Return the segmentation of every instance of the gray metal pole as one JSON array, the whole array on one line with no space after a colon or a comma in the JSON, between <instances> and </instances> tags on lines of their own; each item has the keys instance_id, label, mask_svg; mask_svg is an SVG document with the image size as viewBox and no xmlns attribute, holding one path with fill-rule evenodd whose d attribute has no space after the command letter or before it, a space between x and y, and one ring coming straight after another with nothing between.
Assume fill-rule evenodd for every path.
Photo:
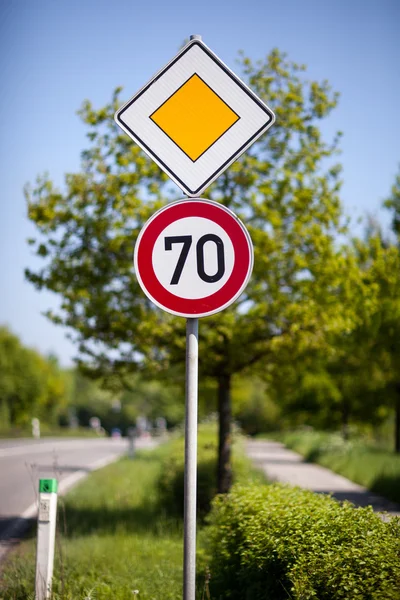
<instances>
[{"instance_id":1,"label":"gray metal pole","mask_svg":"<svg viewBox=\"0 0 400 600\"><path fill-rule=\"evenodd\" d=\"M195 600L196 582L196 511L197 489L197 429L198 407L198 318L188 318L186 329L186 396L185 425L185 461L184 484L184 567L183 600ZM201 40L203 36L196 34L190 35L190 40Z\"/></svg>"},{"instance_id":2,"label":"gray metal pole","mask_svg":"<svg viewBox=\"0 0 400 600\"><path fill-rule=\"evenodd\" d=\"M196 508L197 486L197 426L198 404L198 318L188 318L186 329L186 403L185 426L185 466L184 489L184 571L183 600L195 600L196 556Z\"/></svg>"}]
</instances>

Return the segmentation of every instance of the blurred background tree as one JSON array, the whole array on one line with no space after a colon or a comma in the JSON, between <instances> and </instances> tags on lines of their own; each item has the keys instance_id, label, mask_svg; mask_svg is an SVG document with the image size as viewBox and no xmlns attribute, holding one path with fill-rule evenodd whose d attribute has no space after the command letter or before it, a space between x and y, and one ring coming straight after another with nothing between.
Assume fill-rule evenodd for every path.
<instances>
[{"instance_id":1,"label":"blurred background tree","mask_svg":"<svg viewBox=\"0 0 400 600\"><path fill-rule=\"evenodd\" d=\"M18 338L3 326L0 331L0 428L14 427L18 426L25 427L31 423L31 419L36 417L50 424L56 424L58 415L67 402L67 379L59 367L56 357L52 356L45 358L34 350L23 346Z\"/></svg>"}]
</instances>

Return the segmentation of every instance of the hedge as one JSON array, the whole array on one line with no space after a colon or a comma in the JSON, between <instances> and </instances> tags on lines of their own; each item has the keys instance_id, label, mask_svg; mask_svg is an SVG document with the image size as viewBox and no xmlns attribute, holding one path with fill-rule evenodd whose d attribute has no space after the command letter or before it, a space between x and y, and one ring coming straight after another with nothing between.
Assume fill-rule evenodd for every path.
<instances>
[{"instance_id":1,"label":"hedge","mask_svg":"<svg viewBox=\"0 0 400 600\"><path fill-rule=\"evenodd\" d=\"M213 499L217 492L217 462L218 446L217 429L214 424L201 424L198 431L197 460L197 515L201 521L209 511ZM165 457L162 472L158 484L159 497L164 510L171 516L183 517L184 505L184 438L180 437L168 443L165 448ZM251 481L265 481L265 475L253 467L251 462L245 455L240 436L235 434L233 442L232 463L233 478L235 482L247 483Z\"/></svg>"},{"instance_id":2,"label":"hedge","mask_svg":"<svg viewBox=\"0 0 400 600\"><path fill-rule=\"evenodd\" d=\"M171 516L183 517L184 507L184 439L180 437L169 443L166 449L166 457L163 463L163 467L158 484L159 497L164 510ZM216 494L217 452L216 433L209 428L205 429L200 428L198 436L197 457L197 514L201 519L210 509L211 501Z\"/></svg>"},{"instance_id":3,"label":"hedge","mask_svg":"<svg viewBox=\"0 0 400 600\"><path fill-rule=\"evenodd\" d=\"M386 523L369 508L356 508L348 502L341 504L330 497L276 484L268 485L235 486L226 497L219 496L214 500L206 532L206 544L210 557L210 592L213 600L340 600L398 600L400 596L400 520L395 518Z\"/></svg>"}]
</instances>

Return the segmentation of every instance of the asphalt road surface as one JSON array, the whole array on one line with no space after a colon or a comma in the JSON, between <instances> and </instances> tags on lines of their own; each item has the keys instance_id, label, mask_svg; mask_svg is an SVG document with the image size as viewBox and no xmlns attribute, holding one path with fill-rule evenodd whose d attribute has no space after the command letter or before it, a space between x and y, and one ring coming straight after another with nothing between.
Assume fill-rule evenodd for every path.
<instances>
[{"instance_id":1,"label":"asphalt road surface","mask_svg":"<svg viewBox=\"0 0 400 600\"><path fill-rule=\"evenodd\" d=\"M75 439L57 438L44 438L40 440L28 439L0 440L0 559L11 544L16 543L31 519L36 516L37 508L39 478L56 478L59 482L59 493L63 493L78 481L86 476L89 472L112 462L128 452L128 438ZM154 441L144 438L135 441L135 448L153 447Z\"/></svg>"}]
</instances>

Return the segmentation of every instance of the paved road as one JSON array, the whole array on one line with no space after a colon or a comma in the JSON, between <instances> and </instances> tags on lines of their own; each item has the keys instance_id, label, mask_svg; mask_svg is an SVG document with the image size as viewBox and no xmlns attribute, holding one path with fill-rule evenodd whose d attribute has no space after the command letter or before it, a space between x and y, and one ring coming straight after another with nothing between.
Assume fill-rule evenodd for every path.
<instances>
[{"instance_id":1,"label":"paved road","mask_svg":"<svg viewBox=\"0 0 400 600\"><path fill-rule=\"evenodd\" d=\"M27 439L11 440L0 440L0 558L13 540L17 540L30 521L36 514L38 482L40 478L57 478L59 482L59 492L62 493L93 470L109 464L128 451L128 440L124 438L77 439L45 438L40 440ZM150 447L155 444L151 439L136 440L136 447Z\"/></svg>"},{"instance_id":2,"label":"paved road","mask_svg":"<svg viewBox=\"0 0 400 600\"><path fill-rule=\"evenodd\" d=\"M247 442L247 453L256 465L264 471L269 479L308 489L318 493L329 493L339 500L348 500L359 506L366 506L371 505L375 511L386 511L392 514L400 515L400 506L370 492L365 488L321 466L304 462L303 458L298 454L288 449L282 444L277 442L256 440Z\"/></svg>"}]
</instances>

